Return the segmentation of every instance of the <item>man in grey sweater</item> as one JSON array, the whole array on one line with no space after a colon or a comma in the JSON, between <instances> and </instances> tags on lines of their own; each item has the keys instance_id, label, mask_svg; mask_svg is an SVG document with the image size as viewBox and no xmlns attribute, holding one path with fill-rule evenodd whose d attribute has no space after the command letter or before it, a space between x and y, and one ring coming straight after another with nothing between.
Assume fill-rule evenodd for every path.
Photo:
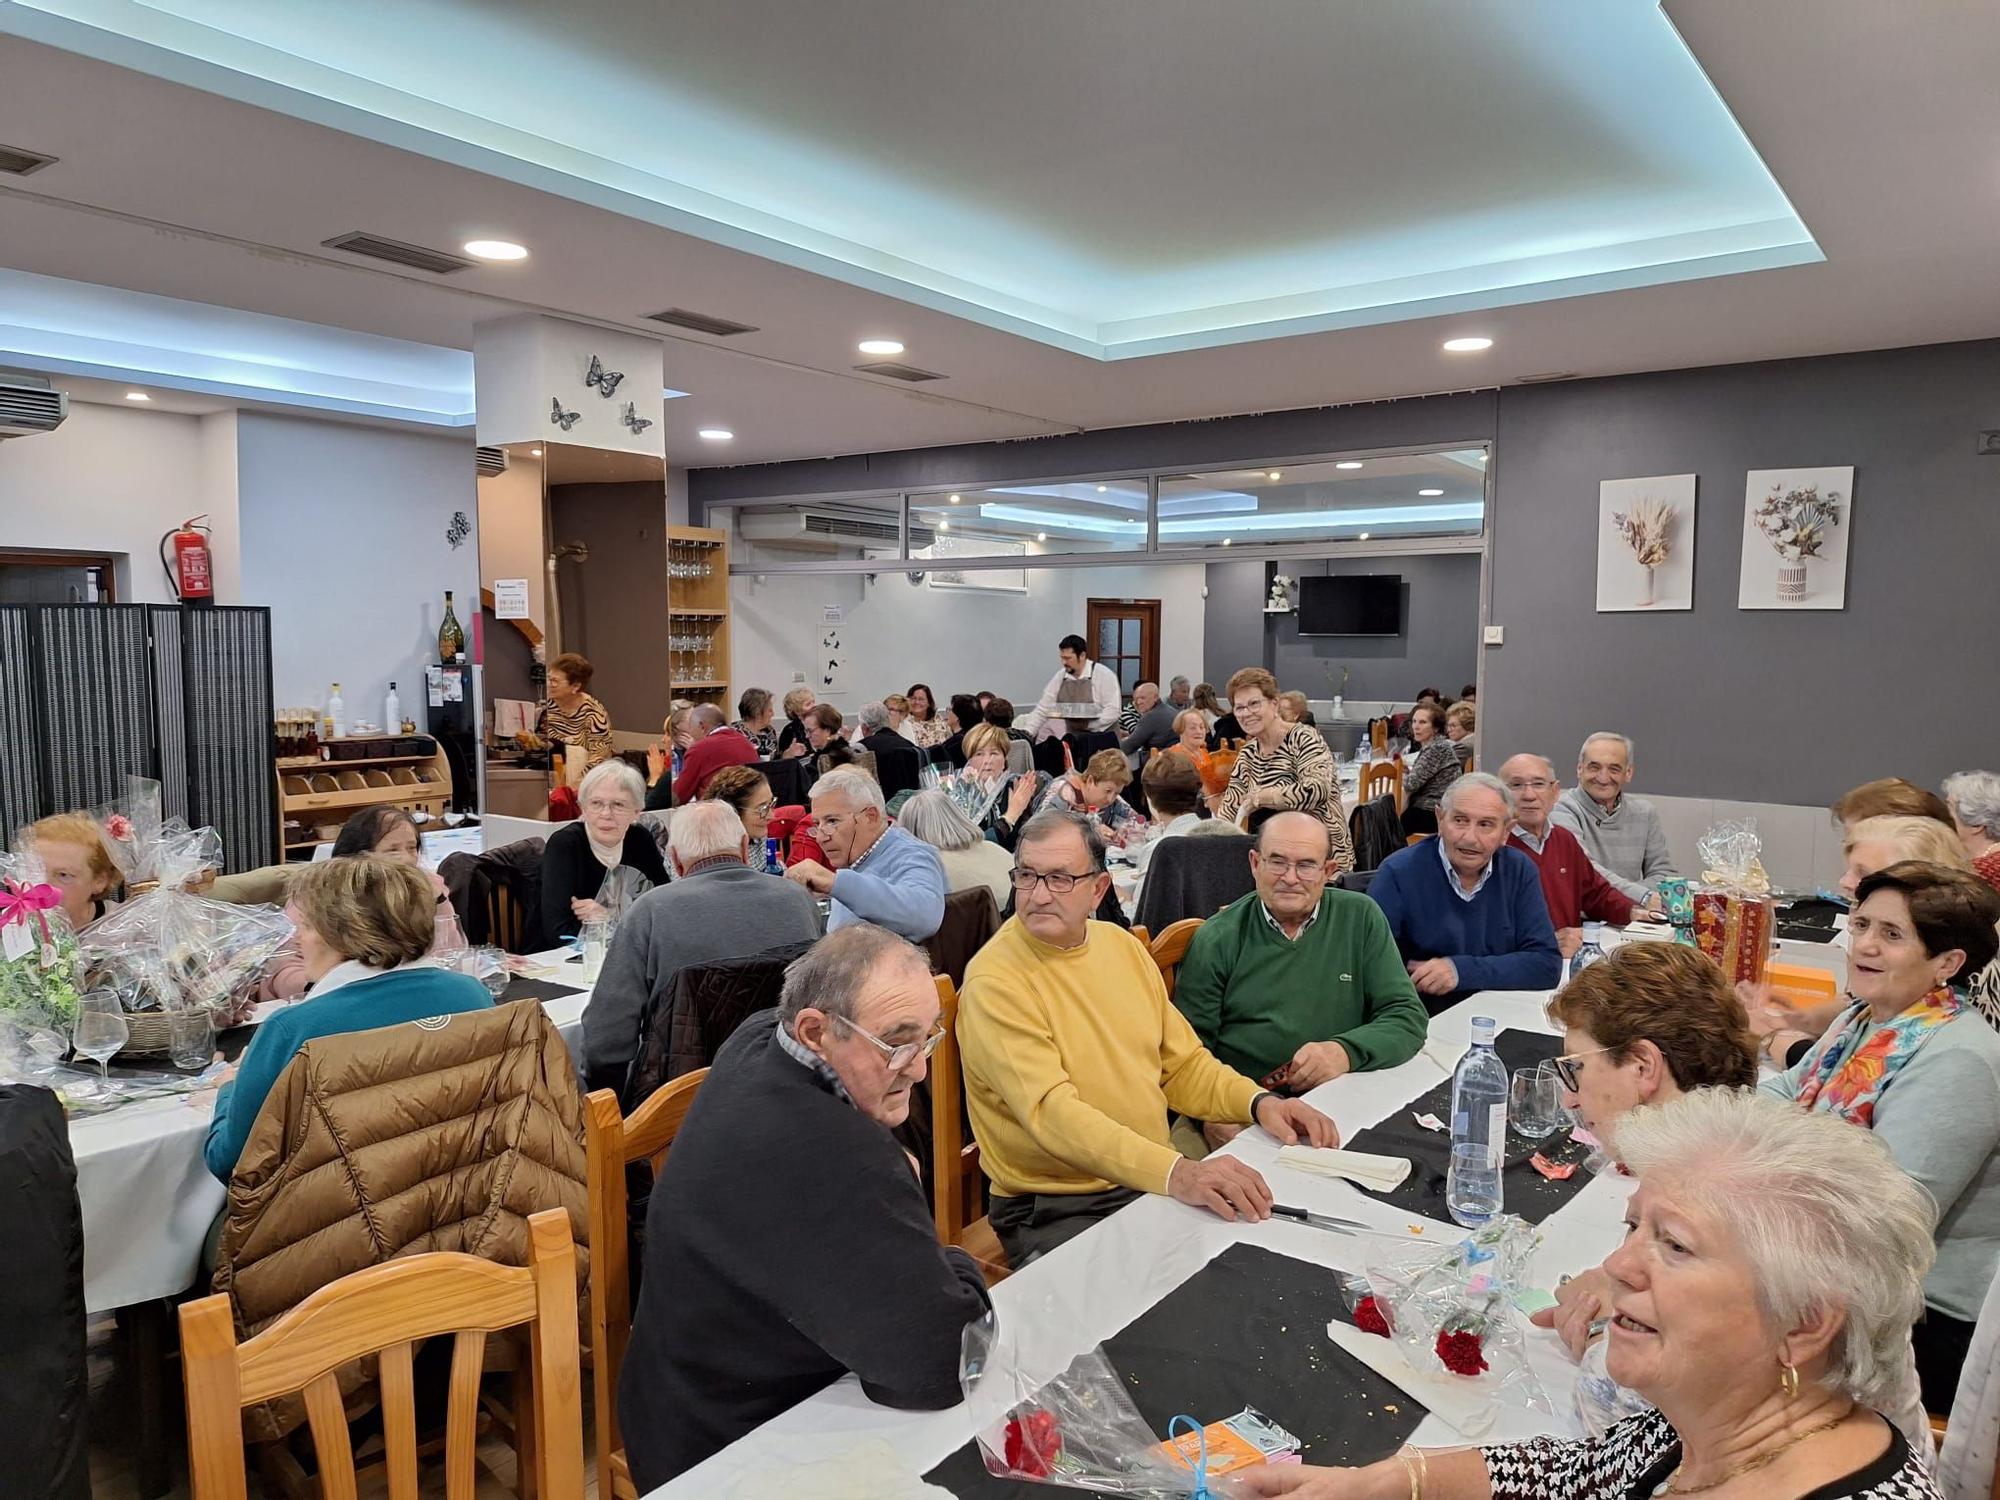
<instances>
[{"instance_id":1,"label":"man in grey sweater","mask_svg":"<svg viewBox=\"0 0 2000 1500\"><path fill-rule=\"evenodd\" d=\"M771 947L812 941L819 936L818 912L810 895L798 885L748 867L748 838L739 815L724 801L701 801L677 810L671 820L668 851L675 879L642 895L620 922L582 1019L587 1088L621 1088L637 1047L640 1022L649 1005L671 993L679 969L749 956Z\"/></svg>"},{"instance_id":2,"label":"man in grey sweater","mask_svg":"<svg viewBox=\"0 0 2000 1500\"><path fill-rule=\"evenodd\" d=\"M1677 874L1656 810L1650 803L1624 793L1635 772L1634 745L1629 737L1613 732L1597 732L1586 738L1579 753L1578 786L1562 793L1551 814L1551 822L1572 832L1604 877L1625 896L1654 914L1663 910L1656 883Z\"/></svg>"},{"instance_id":3,"label":"man in grey sweater","mask_svg":"<svg viewBox=\"0 0 2000 1500\"><path fill-rule=\"evenodd\" d=\"M1124 732L1118 747L1125 754L1135 773L1141 772L1152 751L1169 749L1178 741L1173 726L1178 711L1162 698L1156 682L1142 681L1134 689L1130 705L1137 715L1133 728Z\"/></svg>"}]
</instances>

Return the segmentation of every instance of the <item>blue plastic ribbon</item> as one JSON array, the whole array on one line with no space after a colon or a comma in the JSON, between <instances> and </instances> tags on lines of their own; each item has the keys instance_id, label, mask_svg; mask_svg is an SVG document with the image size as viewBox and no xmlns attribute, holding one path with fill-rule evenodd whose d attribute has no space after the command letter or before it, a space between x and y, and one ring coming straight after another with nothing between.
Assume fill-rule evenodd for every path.
<instances>
[{"instance_id":1,"label":"blue plastic ribbon","mask_svg":"<svg viewBox=\"0 0 2000 1500\"><path fill-rule=\"evenodd\" d=\"M1205 1427L1190 1416L1183 1414L1170 1419L1168 1432L1169 1442L1175 1438L1178 1424L1185 1423L1197 1435L1199 1444L1198 1460L1194 1467L1195 1488L1191 1493L1191 1500L1215 1500L1214 1493L1208 1488L1206 1471L1207 1459Z\"/></svg>"}]
</instances>

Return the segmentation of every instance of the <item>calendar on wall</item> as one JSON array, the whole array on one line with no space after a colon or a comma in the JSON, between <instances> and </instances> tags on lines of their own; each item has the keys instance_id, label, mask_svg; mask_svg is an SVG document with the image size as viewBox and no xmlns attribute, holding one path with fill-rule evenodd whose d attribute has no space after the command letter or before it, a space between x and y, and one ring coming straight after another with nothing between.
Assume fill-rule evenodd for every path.
<instances>
[{"instance_id":1,"label":"calendar on wall","mask_svg":"<svg viewBox=\"0 0 2000 1500\"><path fill-rule=\"evenodd\" d=\"M1027 556L1027 543L1014 538L996 534L938 533L929 547L912 551L911 557L945 562L947 566L930 568L927 575L928 586L935 589L1028 593L1026 568L965 569L949 567L949 559L977 557L981 558Z\"/></svg>"}]
</instances>

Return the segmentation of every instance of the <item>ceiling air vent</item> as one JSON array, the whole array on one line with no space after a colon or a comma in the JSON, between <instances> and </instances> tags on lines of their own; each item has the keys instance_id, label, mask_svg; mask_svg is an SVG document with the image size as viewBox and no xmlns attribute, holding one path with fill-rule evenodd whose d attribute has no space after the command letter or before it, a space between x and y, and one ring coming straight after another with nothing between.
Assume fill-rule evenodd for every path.
<instances>
[{"instance_id":1,"label":"ceiling air vent","mask_svg":"<svg viewBox=\"0 0 2000 1500\"><path fill-rule=\"evenodd\" d=\"M504 473L508 466L508 456L504 448L493 446L481 446L476 449L475 457L477 474L482 477L492 477Z\"/></svg>"},{"instance_id":2,"label":"ceiling air vent","mask_svg":"<svg viewBox=\"0 0 2000 1500\"><path fill-rule=\"evenodd\" d=\"M853 366L857 372L872 374L911 383L925 382L945 378L941 374L894 361L878 361Z\"/></svg>"},{"instance_id":3,"label":"ceiling air vent","mask_svg":"<svg viewBox=\"0 0 2000 1500\"><path fill-rule=\"evenodd\" d=\"M760 330L756 326L680 308L671 308L643 316L648 320L720 337L729 337Z\"/></svg>"},{"instance_id":4,"label":"ceiling air vent","mask_svg":"<svg viewBox=\"0 0 2000 1500\"><path fill-rule=\"evenodd\" d=\"M35 377L0 371L0 440L52 431L66 420L67 413L67 393L55 389L46 381Z\"/></svg>"},{"instance_id":5,"label":"ceiling air vent","mask_svg":"<svg viewBox=\"0 0 2000 1500\"><path fill-rule=\"evenodd\" d=\"M0 173L23 176L29 175L57 161L57 157L0 144Z\"/></svg>"},{"instance_id":6,"label":"ceiling air vent","mask_svg":"<svg viewBox=\"0 0 2000 1500\"><path fill-rule=\"evenodd\" d=\"M462 257L358 231L323 241L325 247L437 274L448 274L470 268L474 262Z\"/></svg>"},{"instance_id":7,"label":"ceiling air vent","mask_svg":"<svg viewBox=\"0 0 2000 1500\"><path fill-rule=\"evenodd\" d=\"M1555 371L1521 375L1516 377L1517 384L1536 384L1562 382L1577 378L1575 372Z\"/></svg>"}]
</instances>

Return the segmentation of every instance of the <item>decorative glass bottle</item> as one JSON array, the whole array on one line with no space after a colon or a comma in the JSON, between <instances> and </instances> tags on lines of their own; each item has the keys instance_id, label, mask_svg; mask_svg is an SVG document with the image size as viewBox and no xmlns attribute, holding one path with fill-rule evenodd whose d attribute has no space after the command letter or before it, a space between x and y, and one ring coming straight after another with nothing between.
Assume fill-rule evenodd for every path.
<instances>
[{"instance_id":1,"label":"decorative glass bottle","mask_svg":"<svg viewBox=\"0 0 2000 1500\"><path fill-rule=\"evenodd\" d=\"M444 664L451 664L465 652L465 637L454 611L452 590L445 591L444 611L438 634L439 661Z\"/></svg>"}]
</instances>

